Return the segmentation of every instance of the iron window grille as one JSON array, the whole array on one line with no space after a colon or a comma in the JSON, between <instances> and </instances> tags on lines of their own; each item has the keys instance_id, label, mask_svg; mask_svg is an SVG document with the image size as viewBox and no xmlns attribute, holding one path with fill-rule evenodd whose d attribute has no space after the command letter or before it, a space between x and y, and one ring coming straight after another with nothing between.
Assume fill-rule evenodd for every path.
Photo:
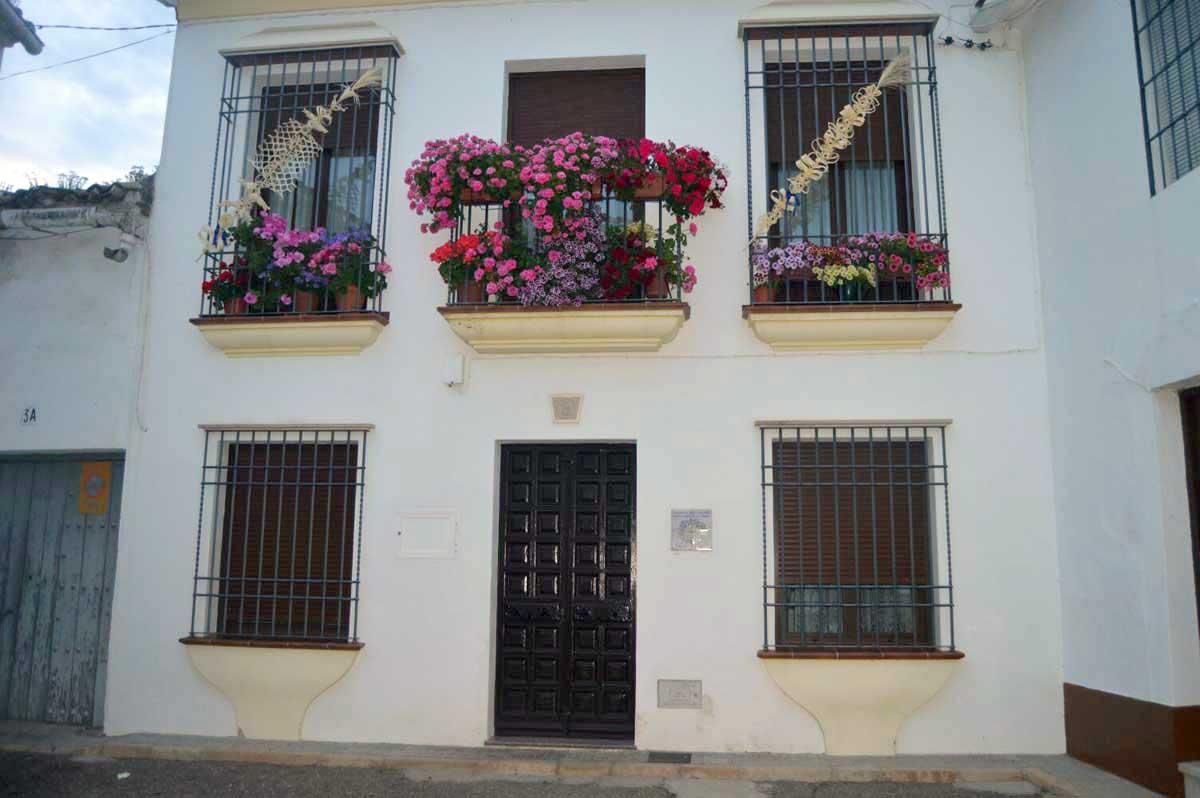
<instances>
[{"instance_id":1,"label":"iron window grille","mask_svg":"<svg viewBox=\"0 0 1200 798\"><path fill-rule=\"evenodd\" d=\"M873 423L839 425L760 423L763 530L763 650L955 651L945 428L941 423Z\"/></svg>"},{"instance_id":2,"label":"iron window grille","mask_svg":"<svg viewBox=\"0 0 1200 798\"><path fill-rule=\"evenodd\" d=\"M1152 196L1200 164L1200 0L1132 0L1132 10L1142 107L1146 157Z\"/></svg>"},{"instance_id":3,"label":"iron window grille","mask_svg":"<svg viewBox=\"0 0 1200 798\"><path fill-rule=\"evenodd\" d=\"M206 426L197 532L190 637L201 638L325 642L356 642L367 427L279 427L251 428Z\"/></svg>"},{"instance_id":4,"label":"iron window grille","mask_svg":"<svg viewBox=\"0 0 1200 798\"><path fill-rule=\"evenodd\" d=\"M305 119L303 110L329 103L348 84L373 67L382 69L382 85L360 91L357 101L335 116L328 132L317 135L323 151L303 172L294 191L280 196L265 195L272 211L281 215L292 229L309 230L324 228L331 234L369 232L376 243L368 259L368 269L385 259L392 123L395 111L394 91L398 53L393 45L360 45L325 49L227 55L218 118L216 150L213 161L209 227L215 227L224 202L234 201L241 196L242 180L252 177L251 159L258 145L280 124L294 118ZM233 241L217 240L221 249L205 255L204 280L212 280L223 270L237 271L239 254ZM337 313L332 290L320 289L314 313ZM220 314L210 297L202 297L201 317ZM247 272L247 289L261 288L265 282L260 275ZM259 307L250 311L269 314L291 312L287 307ZM381 297L367 297L366 310L381 311Z\"/></svg>"},{"instance_id":5,"label":"iron window grille","mask_svg":"<svg viewBox=\"0 0 1200 798\"><path fill-rule=\"evenodd\" d=\"M946 246L947 241L936 70L931 22L910 22L895 24L823 25L748 28L743 32L748 179L748 231L757 247L781 247L803 241L829 247L868 233L914 233ZM827 174L804 194L789 194L790 211L766 236L754 236L755 221L769 207L772 190L787 191L787 179L796 171L794 165L860 88L877 80L888 62L902 54L910 57L911 79L907 86L887 90L879 107L867 120ZM831 286L810 278L786 279L774 292L770 302L808 304L949 302L950 287L917 289L916 275L880 274L875 287Z\"/></svg>"}]
</instances>

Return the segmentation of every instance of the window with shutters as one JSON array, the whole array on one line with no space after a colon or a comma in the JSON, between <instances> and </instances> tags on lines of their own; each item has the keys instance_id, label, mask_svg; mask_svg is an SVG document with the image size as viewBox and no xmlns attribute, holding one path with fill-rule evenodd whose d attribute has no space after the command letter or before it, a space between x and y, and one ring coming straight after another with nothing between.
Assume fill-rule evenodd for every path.
<instances>
[{"instance_id":1,"label":"window with shutters","mask_svg":"<svg viewBox=\"0 0 1200 798\"><path fill-rule=\"evenodd\" d=\"M1200 165L1200 0L1132 0L1136 46L1151 194L1156 193Z\"/></svg>"},{"instance_id":2,"label":"window with shutters","mask_svg":"<svg viewBox=\"0 0 1200 798\"><path fill-rule=\"evenodd\" d=\"M356 638L362 496L367 428L282 428L248 429L218 427L206 429L191 636L251 640L354 642Z\"/></svg>"},{"instance_id":3,"label":"window with shutters","mask_svg":"<svg viewBox=\"0 0 1200 798\"><path fill-rule=\"evenodd\" d=\"M805 244L832 247L869 234L913 234L944 249L946 241L936 74L930 23L747 28L744 33L748 151L752 213L751 234L758 252ZM811 184L806 193L788 194L788 179L797 172L796 161L807 154L860 88L877 81L889 62L903 55L910 62L910 79L904 86L888 90L822 179ZM801 303L950 301L948 282L930 290L918 285L916 271L892 273L882 269L873 285L831 286L800 269L771 284L771 297L756 297L755 302ZM775 191L788 195L789 210L767 234L755 237L754 222L770 207Z\"/></svg>"},{"instance_id":4,"label":"window with shutters","mask_svg":"<svg viewBox=\"0 0 1200 798\"><path fill-rule=\"evenodd\" d=\"M645 137L645 70L637 69L582 70L510 73L508 79L508 141L514 145L530 146L551 138L557 138L576 132L619 139L626 138L639 139Z\"/></svg>"},{"instance_id":5,"label":"window with shutters","mask_svg":"<svg viewBox=\"0 0 1200 798\"><path fill-rule=\"evenodd\" d=\"M288 191L264 191L263 198L291 231L325 231L324 244L344 237L365 242L370 251L359 269L368 270L385 261L391 131L395 107L394 86L398 53L394 45L366 44L323 49L227 55L218 122L209 228L221 228L221 216L242 194L244 180L262 179L251 164L257 150L293 120L307 122L310 109L331 104L347 86L374 69L380 77L379 84L363 88L324 129L312 132L316 156L296 159L295 189ZM274 300L277 278L270 270L249 268L231 236L217 236L205 259L204 278L206 284L232 272L245 288L263 298L250 309L253 313L280 314L298 311L295 305ZM337 313L337 290L323 271L296 281L294 288L305 300L304 313ZM364 272L356 281L367 307L342 307L342 311L381 310L381 291L372 288L375 279ZM222 303L206 293L202 298L201 317L222 315Z\"/></svg>"},{"instance_id":6,"label":"window with shutters","mask_svg":"<svg viewBox=\"0 0 1200 798\"><path fill-rule=\"evenodd\" d=\"M945 434L944 426L930 423L845 426L760 424L764 515L764 650L954 650Z\"/></svg>"}]
</instances>

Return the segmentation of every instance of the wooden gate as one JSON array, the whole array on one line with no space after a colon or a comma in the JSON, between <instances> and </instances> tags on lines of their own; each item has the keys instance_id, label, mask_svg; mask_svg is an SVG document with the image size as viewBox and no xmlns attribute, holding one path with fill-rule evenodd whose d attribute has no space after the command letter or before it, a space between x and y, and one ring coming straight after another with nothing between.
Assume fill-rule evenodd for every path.
<instances>
[{"instance_id":1,"label":"wooden gate","mask_svg":"<svg viewBox=\"0 0 1200 798\"><path fill-rule=\"evenodd\" d=\"M35 458L0 458L0 718L101 726L116 553L123 463L119 456L87 455Z\"/></svg>"},{"instance_id":2,"label":"wooden gate","mask_svg":"<svg viewBox=\"0 0 1200 798\"><path fill-rule=\"evenodd\" d=\"M634 575L636 453L633 444L559 444L551 445L507 445L502 448L495 729L497 736L566 737L632 740L634 723L635 626Z\"/></svg>"}]
</instances>

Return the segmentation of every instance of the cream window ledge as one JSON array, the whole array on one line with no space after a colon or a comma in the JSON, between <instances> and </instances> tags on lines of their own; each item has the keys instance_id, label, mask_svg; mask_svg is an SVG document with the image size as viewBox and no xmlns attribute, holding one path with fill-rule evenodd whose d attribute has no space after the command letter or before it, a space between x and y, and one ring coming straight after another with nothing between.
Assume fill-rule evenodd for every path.
<instances>
[{"instance_id":1,"label":"cream window ledge","mask_svg":"<svg viewBox=\"0 0 1200 798\"><path fill-rule=\"evenodd\" d=\"M777 351L836 350L920 349L943 332L962 305L946 302L927 302L910 304L849 304L841 305L759 304L743 306L743 317L748 321L756 336Z\"/></svg>"},{"instance_id":2,"label":"cream window ledge","mask_svg":"<svg viewBox=\"0 0 1200 798\"><path fill-rule=\"evenodd\" d=\"M758 655L772 679L789 698L812 715L823 730L826 754L850 756L893 756L900 726L943 688L963 659L963 652L802 652L760 651Z\"/></svg>"},{"instance_id":3,"label":"cream window ledge","mask_svg":"<svg viewBox=\"0 0 1200 798\"><path fill-rule=\"evenodd\" d=\"M656 351L675 338L691 311L686 302L655 302L599 303L573 307L526 307L505 303L485 305L444 306L437 309L459 337L481 354L636 352Z\"/></svg>"},{"instance_id":4,"label":"cream window ledge","mask_svg":"<svg viewBox=\"0 0 1200 798\"><path fill-rule=\"evenodd\" d=\"M388 313L377 312L352 312L335 314L293 314L257 317L246 315L199 317L190 320L210 344L231 357L356 355L373 344L389 321Z\"/></svg>"},{"instance_id":5,"label":"cream window ledge","mask_svg":"<svg viewBox=\"0 0 1200 798\"><path fill-rule=\"evenodd\" d=\"M236 730L230 730L230 736L269 740L303 740L303 724L306 713L316 698L342 679L355 663L363 643L302 643L245 641L214 638L186 637L181 640L196 671L232 703L236 719Z\"/></svg>"}]
</instances>

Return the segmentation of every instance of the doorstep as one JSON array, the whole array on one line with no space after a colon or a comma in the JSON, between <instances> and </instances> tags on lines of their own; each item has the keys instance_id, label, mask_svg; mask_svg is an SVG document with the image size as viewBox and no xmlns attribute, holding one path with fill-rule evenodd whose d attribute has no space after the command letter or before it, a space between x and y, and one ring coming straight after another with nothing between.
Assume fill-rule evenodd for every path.
<instances>
[{"instance_id":1,"label":"doorstep","mask_svg":"<svg viewBox=\"0 0 1200 798\"><path fill-rule=\"evenodd\" d=\"M651 752L636 750L488 747L470 748L361 743L283 742L173 735L135 734L100 738L68 726L0 721L0 750L133 759L228 761L282 765L381 768L408 770L414 778L469 776L500 779L528 777L586 779L636 779L657 782L680 779L744 781L963 783L1029 782L1062 795L1091 798L1153 798L1154 794L1067 756L950 756L906 755L882 758L805 755L692 753L690 763L653 762Z\"/></svg>"}]
</instances>

